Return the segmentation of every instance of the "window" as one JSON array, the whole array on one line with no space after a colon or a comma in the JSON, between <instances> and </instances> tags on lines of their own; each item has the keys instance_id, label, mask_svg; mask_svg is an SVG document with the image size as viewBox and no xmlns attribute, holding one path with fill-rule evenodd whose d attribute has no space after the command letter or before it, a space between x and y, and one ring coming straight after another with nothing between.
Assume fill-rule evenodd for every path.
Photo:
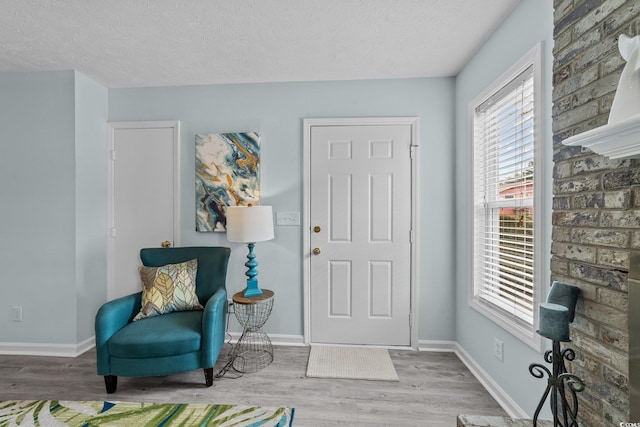
<instances>
[{"instance_id":1,"label":"window","mask_svg":"<svg viewBox=\"0 0 640 427\"><path fill-rule=\"evenodd\" d=\"M537 308L541 287L539 246L541 221L537 217L541 195L539 153L541 149L540 78L540 50L539 45L489 87L485 92L470 104L474 158L473 167L473 284L470 294L470 305L534 347L539 346L540 340L534 332L537 326Z\"/></svg>"}]
</instances>

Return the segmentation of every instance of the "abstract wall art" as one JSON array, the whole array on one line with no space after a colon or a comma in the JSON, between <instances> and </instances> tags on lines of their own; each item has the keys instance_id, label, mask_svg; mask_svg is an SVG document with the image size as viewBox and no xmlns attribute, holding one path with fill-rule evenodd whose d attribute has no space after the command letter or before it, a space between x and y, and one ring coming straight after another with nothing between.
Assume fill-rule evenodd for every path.
<instances>
[{"instance_id":1,"label":"abstract wall art","mask_svg":"<svg viewBox=\"0 0 640 427\"><path fill-rule=\"evenodd\" d=\"M259 205L260 189L260 135L255 132L238 133L196 134L195 140L196 152L195 158L196 186L196 232L226 231L226 206L234 206Z\"/></svg>"}]
</instances>

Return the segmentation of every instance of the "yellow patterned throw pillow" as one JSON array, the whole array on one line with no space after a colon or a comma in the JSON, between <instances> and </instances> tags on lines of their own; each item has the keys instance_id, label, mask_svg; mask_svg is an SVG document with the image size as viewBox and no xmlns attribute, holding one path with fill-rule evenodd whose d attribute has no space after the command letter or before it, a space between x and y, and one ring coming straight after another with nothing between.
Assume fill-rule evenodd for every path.
<instances>
[{"instance_id":1,"label":"yellow patterned throw pillow","mask_svg":"<svg viewBox=\"0 0 640 427\"><path fill-rule=\"evenodd\" d=\"M195 292L195 281L197 270L197 258L178 264L170 264L159 267L150 267L144 266L140 267L140 274L142 282L142 307L139 313L134 317L133 321L177 311L199 310L203 308Z\"/></svg>"}]
</instances>

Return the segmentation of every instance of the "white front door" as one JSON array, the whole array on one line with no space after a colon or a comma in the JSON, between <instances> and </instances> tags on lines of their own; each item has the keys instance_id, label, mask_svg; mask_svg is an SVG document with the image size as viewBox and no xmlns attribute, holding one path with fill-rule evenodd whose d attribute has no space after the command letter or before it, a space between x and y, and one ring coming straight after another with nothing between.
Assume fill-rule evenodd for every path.
<instances>
[{"instance_id":1,"label":"white front door","mask_svg":"<svg viewBox=\"0 0 640 427\"><path fill-rule=\"evenodd\" d=\"M169 241L172 246L177 245L179 218L178 213L178 166L179 122L125 122L108 124L110 151L110 159L108 193L109 195L108 264L107 296L109 300L139 291L141 287L138 269L141 264L139 254L140 249L146 247L160 247L164 241Z\"/></svg>"},{"instance_id":2,"label":"white front door","mask_svg":"<svg viewBox=\"0 0 640 427\"><path fill-rule=\"evenodd\" d=\"M310 181L309 247L310 299L310 339L312 343L361 344L396 346L407 346L411 344L411 304L412 162L413 128L411 124L390 124L338 125L309 125Z\"/></svg>"}]
</instances>

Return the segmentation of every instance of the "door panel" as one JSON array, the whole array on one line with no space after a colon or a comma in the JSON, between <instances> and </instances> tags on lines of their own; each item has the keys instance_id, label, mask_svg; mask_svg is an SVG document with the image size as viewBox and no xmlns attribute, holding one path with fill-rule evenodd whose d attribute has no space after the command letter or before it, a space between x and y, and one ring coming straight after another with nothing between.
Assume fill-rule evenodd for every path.
<instances>
[{"instance_id":1,"label":"door panel","mask_svg":"<svg viewBox=\"0 0 640 427\"><path fill-rule=\"evenodd\" d=\"M371 217L370 223L371 227L370 234L370 241L375 242L382 242L389 243L393 241L392 234L393 226L392 222L393 200L393 176L389 174L372 174L370 177L369 191L370 189L369 199L371 203L370 213Z\"/></svg>"},{"instance_id":2,"label":"door panel","mask_svg":"<svg viewBox=\"0 0 640 427\"><path fill-rule=\"evenodd\" d=\"M371 287L370 291L371 299L371 309L370 313L371 317L388 318L392 318L392 294L393 290L392 273L392 263L388 261L370 261L370 281Z\"/></svg>"},{"instance_id":3,"label":"door panel","mask_svg":"<svg viewBox=\"0 0 640 427\"><path fill-rule=\"evenodd\" d=\"M310 249L310 339L315 343L367 344L386 345L410 345L411 271L411 160L412 130L410 125L373 125L337 126L312 126L310 132L310 218L311 224ZM320 227L318 232L312 231L315 226ZM320 253L313 254L316 247Z\"/></svg>"},{"instance_id":4,"label":"door panel","mask_svg":"<svg viewBox=\"0 0 640 427\"><path fill-rule=\"evenodd\" d=\"M329 176L330 181L329 198L330 231L331 235L330 241L335 243L338 242L351 242L352 206L351 175L335 175Z\"/></svg>"},{"instance_id":5,"label":"door panel","mask_svg":"<svg viewBox=\"0 0 640 427\"><path fill-rule=\"evenodd\" d=\"M112 151L110 172L109 195L110 207L108 284L107 295L109 300L139 291L141 287L138 269L140 265L139 250L144 247L160 247L163 241L168 241L175 246L177 238L176 226L178 222L176 205L177 193L177 122L137 123L110 124L110 147Z\"/></svg>"},{"instance_id":6,"label":"door panel","mask_svg":"<svg viewBox=\"0 0 640 427\"><path fill-rule=\"evenodd\" d=\"M351 316L351 302L350 298L352 293L351 274L351 262L347 261L332 261L330 264L330 286L329 290L330 294L329 301L330 299L329 316L334 317L347 317Z\"/></svg>"}]
</instances>

